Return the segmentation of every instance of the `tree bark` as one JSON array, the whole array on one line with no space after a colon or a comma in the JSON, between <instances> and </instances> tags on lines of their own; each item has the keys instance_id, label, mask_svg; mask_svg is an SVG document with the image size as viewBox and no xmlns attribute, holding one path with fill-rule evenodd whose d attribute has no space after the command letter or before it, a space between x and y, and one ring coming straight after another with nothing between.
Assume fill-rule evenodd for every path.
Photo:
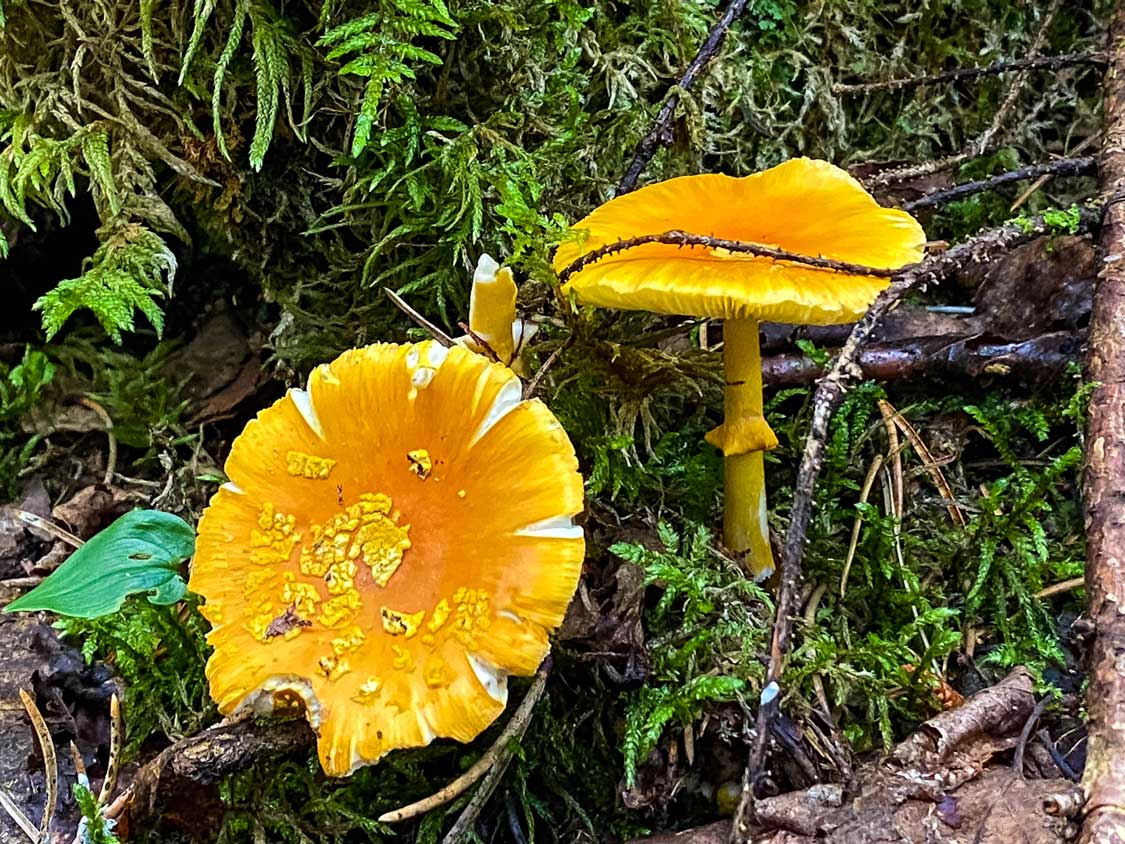
<instances>
[{"instance_id":1,"label":"tree bark","mask_svg":"<svg viewBox=\"0 0 1125 844\"><path fill-rule=\"evenodd\" d=\"M1109 200L1099 242L1101 267L1096 287L1090 327L1088 373L1097 386L1091 400L1087 433L1084 493L1088 544L1086 581L1090 616L1096 627L1088 685L1089 742L1083 784L1087 802L1081 844L1114 844L1125 841L1125 598L1125 263L1125 206L1122 202L1125 188L1125 0L1118 0L1109 33L1110 63L1104 81L1105 127L1099 174L1103 193Z\"/></svg>"}]
</instances>

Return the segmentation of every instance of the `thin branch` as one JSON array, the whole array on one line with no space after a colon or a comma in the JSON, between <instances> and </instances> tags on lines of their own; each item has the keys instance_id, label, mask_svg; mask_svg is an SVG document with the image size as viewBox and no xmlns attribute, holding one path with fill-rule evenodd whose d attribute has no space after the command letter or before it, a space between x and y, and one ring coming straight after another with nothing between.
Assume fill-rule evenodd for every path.
<instances>
[{"instance_id":1,"label":"thin branch","mask_svg":"<svg viewBox=\"0 0 1125 844\"><path fill-rule=\"evenodd\" d=\"M1024 88L1030 76L1030 71L1023 69L1011 81L1005 97L994 115L989 127L964 151L969 154L979 156L994 148L994 141L997 143L1011 134L1010 119L1014 113ZM1039 25L1038 31L1029 52L1028 58L1038 57L1046 43L1049 29L1057 12L1061 6L1062 0L1052 0Z\"/></svg>"},{"instance_id":2,"label":"thin branch","mask_svg":"<svg viewBox=\"0 0 1125 844\"><path fill-rule=\"evenodd\" d=\"M565 267L559 274L559 282L564 285L571 276L588 266L608 256L646 244L657 243L687 248L700 247L724 250L806 265L847 274L886 278L894 276L898 270L878 268L820 257L802 255L758 244L690 233L678 230L670 230L659 234L644 235L608 244L586 253Z\"/></svg>"},{"instance_id":3,"label":"thin branch","mask_svg":"<svg viewBox=\"0 0 1125 844\"><path fill-rule=\"evenodd\" d=\"M979 333L927 336L869 346L860 352L856 363L866 380L899 381L914 378L1016 378L1042 383L1060 376L1070 363L1080 360L1087 341L1083 331L1057 331L1010 343L987 338ZM811 384L825 373L825 368L801 352L784 352L762 358L762 384L773 387Z\"/></svg>"},{"instance_id":4,"label":"thin branch","mask_svg":"<svg viewBox=\"0 0 1125 844\"><path fill-rule=\"evenodd\" d=\"M671 124L680 97L678 93L672 93L667 98L659 113L655 124L648 134L641 140L632 163L617 190L617 195L628 193L636 188L637 181L660 147L669 145L672 141ZM702 71L718 52L732 23L745 9L750 0L731 0L722 16L703 43L675 87L681 91L689 90Z\"/></svg>"},{"instance_id":5,"label":"thin branch","mask_svg":"<svg viewBox=\"0 0 1125 844\"><path fill-rule=\"evenodd\" d=\"M434 324L428 320L406 302L399 294L388 288L384 288L385 293L397 307L405 313L408 317L425 330L440 344L448 348L456 345L456 341Z\"/></svg>"},{"instance_id":6,"label":"thin branch","mask_svg":"<svg viewBox=\"0 0 1125 844\"><path fill-rule=\"evenodd\" d=\"M852 84L838 82L832 86L832 92L838 94L861 94L883 90L899 90L929 85L952 83L1011 72L1030 70L1055 70L1078 65L1090 65L1103 66L1108 62L1104 52L1087 52L1038 57L1007 61L1000 61L985 67L955 69L937 74Z\"/></svg>"},{"instance_id":7,"label":"thin branch","mask_svg":"<svg viewBox=\"0 0 1125 844\"><path fill-rule=\"evenodd\" d=\"M540 668L532 685L507 725L491 746L468 771L432 795L401 808L383 814L377 819L383 823L395 823L417 817L453 800L465 792L482 777L501 762L505 755L511 756L510 742L522 736L530 723L535 706L543 694L550 667L548 659Z\"/></svg>"},{"instance_id":8,"label":"thin branch","mask_svg":"<svg viewBox=\"0 0 1125 844\"><path fill-rule=\"evenodd\" d=\"M1011 118L1018 104L1029 76L1028 69L1021 69L1010 83L1003 99L990 124L977 138L965 145L961 151L941 159L878 173L867 181L869 187L890 185L932 173L950 169L992 151L1013 134L1014 128ZM1039 25L1039 31L1030 49L1029 61L1037 58L1045 43L1049 26L1061 5L1061 0L1053 0ZM1020 127L1041 107L1046 98L1040 98L1039 103L1029 111Z\"/></svg>"},{"instance_id":9,"label":"thin branch","mask_svg":"<svg viewBox=\"0 0 1125 844\"><path fill-rule=\"evenodd\" d=\"M1093 157L1077 157L1042 163L1021 168L996 175L986 179L969 182L947 189L935 191L904 205L904 209L909 212L958 200L974 194L994 189L1006 184L1051 176L1075 176L1090 175L1097 172L1097 160Z\"/></svg>"},{"instance_id":10,"label":"thin branch","mask_svg":"<svg viewBox=\"0 0 1125 844\"><path fill-rule=\"evenodd\" d=\"M857 322L848 340L827 374L819 383L813 399L813 418L799 469L783 550L768 673L763 688L767 690L759 706L753 742L743 780L742 793L732 827L732 843L745 844L754 816L755 791L763 775L768 741L782 696L780 682L788 652L797 595L801 579L805 538L812 511L813 494L823 460L830 418L844 397L848 384L860 375L856 362L861 350L889 312L910 292L935 282L966 265L987 262L995 255L1048 232L1050 228L1041 217L1021 226L1009 225L987 232L896 273L889 286L880 293L862 319ZM1083 223L1090 224L1091 214L1083 215Z\"/></svg>"},{"instance_id":11,"label":"thin branch","mask_svg":"<svg viewBox=\"0 0 1125 844\"><path fill-rule=\"evenodd\" d=\"M1024 778L1024 759L1027 745L1033 730L1052 699L1050 696L1046 696L1038 702L1022 728L1017 744L1013 760L1013 770L1019 778Z\"/></svg>"},{"instance_id":12,"label":"thin branch","mask_svg":"<svg viewBox=\"0 0 1125 844\"><path fill-rule=\"evenodd\" d=\"M575 343L577 335L572 330L563 342L552 352L527 383L523 392L523 399L529 399L534 397L546 375L566 350Z\"/></svg>"},{"instance_id":13,"label":"thin branch","mask_svg":"<svg viewBox=\"0 0 1125 844\"><path fill-rule=\"evenodd\" d=\"M1073 591L1085 587L1085 576L1069 579L1049 586L1042 589L1035 593L1034 597L1039 600L1043 600Z\"/></svg>"},{"instance_id":14,"label":"thin branch","mask_svg":"<svg viewBox=\"0 0 1125 844\"><path fill-rule=\"evenodd\" d=\"M84 541L50 521L38 515L22 509L15 509L14 513L20 520L76 548L82 547Z\"/></svg>"},{"instance_id":15,"label":"thin branch","mask_svg":"<svg viewBox=\"0 0 1125 844\"><path fill-rule=\"evenodd\" d=\"M0 806L24 833L33 844L39 844L40 834L33 821L23 811L11 796L0 788Z\"/></svg>"},{"instance_id":16,"label":"thin branch","mask_svg":"<svg viewBox=\"0 0 1125 844\"><path fill-rule=\"evenodd\" d=\"M481 812L500 782L514 754L513 741L522 737L531 721L536 704L543 695L552 660L549 656L540 667L533 684L505 731L506 736L502 735L488 752L495 752L495 756L483 781L443 840L442 844L460 844L475 824Z\"/></svg>"}]
</instances>

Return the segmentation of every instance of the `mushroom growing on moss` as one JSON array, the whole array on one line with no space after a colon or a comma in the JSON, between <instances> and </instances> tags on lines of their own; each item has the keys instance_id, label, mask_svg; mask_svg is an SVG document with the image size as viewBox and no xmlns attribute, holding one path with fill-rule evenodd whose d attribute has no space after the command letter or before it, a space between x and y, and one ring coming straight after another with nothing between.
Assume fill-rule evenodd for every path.
<instances>
[{"instance_id":1,"label":"mushroom growing on moss","mask_svg":"<svg viewBox=\"0 0 1125 844\"><path fill-rule=\"evenodd\" d=\"M758 575L772 571L762 453L778 443L763 417L759 320L806 324L844 323L858 318L889 279L859 275L712 246L646 242L597 257L573 272L565 286L582 304L724 320L725 423L706 437L725 454L724 542L730 551L746 555L747 566ZM558 272L604 247L635 238L681 232L768 247L803 256L819 257L881 269L895 269L922 259L925 236L919 224L906 212L881 207L852 176L827 162L799 158L743 178L711 174L673 178L611 200L572 227L586 237L563 243L553 261Z\"/></svg>"},{"instance_id":2,"label":"mushroom growing on moss","mask_svg":"<svg viewBox=\"0 0 1125 844\"><path fill-rule=\"evenodd\" d=\"M457 342L475 352L487 355L508 366L518 375L524 375L522 351L536 332L536 325L517 317L516 305L517 289L511 267L501 267L489 254L482 254L473 275L470 297L469 334L456 338Z\"/></svg>"},{"instance_id":3,"label":"mushroom growing on moss","mask_svg":"<svg viewBox=\"0 0 1125 844\"><path fill-rule=\"evenodd\" d=\"M225 469L230 479L215 495L200 522L189 587L206 598L202 611L212 625L207 677L221 712L302 708L317 733L321 765L329 775L343 776L395 749L425 745L438 736L470 741L496 718L506 705L506 676L533 674L548 651L548 636L560 623L578 582L584 554L583 530L572 522L583 506L583 487L572 444L545 404L521 399L521 383L509 370L465 349L426 342L409 345L382 344L354 350L313 371L306 390L293 390L250 422L233 444Z\"/></svg>"}]
</instances>

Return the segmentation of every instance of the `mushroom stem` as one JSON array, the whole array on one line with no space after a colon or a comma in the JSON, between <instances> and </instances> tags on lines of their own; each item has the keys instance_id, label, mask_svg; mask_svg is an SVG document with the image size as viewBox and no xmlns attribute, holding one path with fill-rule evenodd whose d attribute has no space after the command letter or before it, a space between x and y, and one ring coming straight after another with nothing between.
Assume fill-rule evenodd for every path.
<instances>
[{"instance_id":1,"label":"mushroom stem","mask_svg":"<svg viewBox=\"0 0 1125 844\"><path fill-rule=\"evenodd\" d=\"M725 457L724 543L730 552L745 553L747 567L756 575L772 573L774 565L769 539L763 451L754 450ZM758 321L753 319L728 319L724 325L724 361L725 377L724 412L726 425L731 425L739 420L763 416L762 376Z\"/></svg>"}]
</instances>

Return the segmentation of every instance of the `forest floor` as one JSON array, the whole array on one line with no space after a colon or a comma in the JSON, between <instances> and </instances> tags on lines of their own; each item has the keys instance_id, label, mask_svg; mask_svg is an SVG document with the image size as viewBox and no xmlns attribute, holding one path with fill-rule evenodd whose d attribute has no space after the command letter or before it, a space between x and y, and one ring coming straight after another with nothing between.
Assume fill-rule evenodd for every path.
<instances>
[{"instance_id":1,"label":"forest floor","mask_svg":"<svg viewBox=\"0 0 1125 844\"><path fill-rule=\"evenodd\" d=\"M14 304L0 325L0 606L27 592L119 516L137 507L178 513L192 525L224 477L223 462L243 426L319 363L364 342L429 338L381 294L393 289L444 333L466 318L469 269L486 244L509 255L521 281L519 312L540 327L528 354L529 381L572 438L585 479L587 557L580 585L540 677L513 680L510 709L472 745L446 741L393 754L341 781L323 776L306 722L220 718L204 678L207 628L194 595L164 607L134 595L120 612L89 620L34 612L0 617L0 840L112 842L98 820L109 815L121 840L176 842L570 842L710 844L737 842L1110 841L1125 789L1115 708L1125 708L1115 649L1118 447L1125 448L1114 363L1125 315L1108 303L1125 235L1115 217L1125 135L1125 57L1106 33L1125 30L1125 5L946 1L917 12L883 2L814 4L739 1L627 12L610 3L449 3L461 40L434 35L446 65L390 82L367 153L354 146L357 88L316 66L320 123L281 116L324 24L301 3L262 24L262 3L248 4L254 50L225 49L241 5L205 13L198 45L233 154L216 132L146 122L175 160L130 142L119 99L90 125L114 138L106 183L80 138L66 150L83 174L61 219L51 198L66 185L56 154L27 193L32 232L5 200L0 217ZM720 323L570 308L558 298L548 255L565 227L621 187L687 172L747 173L803 152L840 162L884 204L913 212L931 237L924 263L898 277L859 324L815 328L762 324L766 416L780 443L766 458L777 576L758 584L720 543L722 459L703 439L722 409ZM159 237L146 254L156 285L121 314L86 298L65 330L49 322L99 264L121 212L109 212L112 180L136 219L182 244L174 290ZM212 100L173 81L200 12L174 3L145 40L154 4L97 3L79 13L119 20L126 44L169 64L136 94L172 113L211 120ZM220 71L249 87L268 31L291 33L273 146ZM15 112L31 105L11 74L42 83L24 56L0 65L0 186L17 183ZM484 758L484 781L397 825L378 817L436 792ZM0 3L0 36L31 50L41 33L23 4ZM100 103L71 53L49 55L51 73ZM152 223L155 196L189 238ZM41 325L30 304L59 290ZM444 4L422 3L436 31ZM133 325L133 305L153 321L153 331ZM75 797L84 776L103 794Z\"/></svg>"}]
</instances>

